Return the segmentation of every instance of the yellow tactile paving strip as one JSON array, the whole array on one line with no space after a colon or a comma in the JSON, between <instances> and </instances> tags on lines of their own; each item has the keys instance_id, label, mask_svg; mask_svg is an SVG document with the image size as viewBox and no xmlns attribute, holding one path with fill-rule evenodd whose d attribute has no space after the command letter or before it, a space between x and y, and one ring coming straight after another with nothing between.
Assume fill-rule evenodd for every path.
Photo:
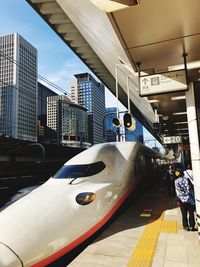
<instances>
[{"instance_id":1,"label":"yellow tactile paving strip","mask_svg":"<svg viewBox=\"0 0 200 267\"><path fill-rule=\"evenodd\" d=\"M162 223L161 228L161 232L166 233L177 233L177 221L171 221L163 220Z\"/></svg>"},{"instance_id":2,"label":"yellow tactile paving strip","mask_svg":"<svg viewBox=\"0 0 200 267\"><path fill-rule=\"evenodd\" d=\"M150 267L152 264L153 258L155 253L156 245L157 247L157 242L160 232L171 233L177 233L177 222L175 221L170 221L164 220L164 213L162 213L162 215L156 220L150 220L145 229L142 235L138 244L135 249L129 262L128 263L127 267Z\"/></svg>"}]
</instances>

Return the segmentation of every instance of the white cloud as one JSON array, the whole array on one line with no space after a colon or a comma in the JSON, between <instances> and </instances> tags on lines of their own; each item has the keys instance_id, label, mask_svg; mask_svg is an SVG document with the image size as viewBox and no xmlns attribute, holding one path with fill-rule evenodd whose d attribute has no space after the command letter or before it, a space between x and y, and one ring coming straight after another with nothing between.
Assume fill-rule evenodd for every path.
<instances>
[{"instance_id":1,"label":"white cloud","mask_svg":"<svg viewBox=\"0 0 200 267\"><path fill-rule=\"evenodd\" d=\"M74 74L76 74L86 72L90 72L84 64L77 60L73 58L66 61L60 68L55 71L51 73L47 74L45 78L57 86L68 92L70 92L70 83L73 78L74 78ZM52 89L56 91L56 92L60 94L62 93L56 90L52 86Z\"/></svg>"}]
</instances>

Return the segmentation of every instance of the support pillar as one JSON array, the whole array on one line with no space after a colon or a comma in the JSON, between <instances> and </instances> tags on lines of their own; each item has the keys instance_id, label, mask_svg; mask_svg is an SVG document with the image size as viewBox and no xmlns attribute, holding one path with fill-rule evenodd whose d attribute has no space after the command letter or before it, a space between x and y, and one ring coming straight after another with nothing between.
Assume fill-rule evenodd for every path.
<instances>
[{"instance_id":1,"label":"support pillar","mask_svg":"<svg viewBox=\"0 0 200 267\"><path fill-rule=\"evenodd\" d=\"M186 97L187 115L188 122L189 138L190 144L191 160L193 172L194 186L195 195L196 203L196 210L197 220L199 239L200 237L200 174L200 151L199 142L198 129L196 111L195 102L194 91L194 87L193 83L189 83L189 89L186 93Z\"/></svg>"}]
</instances>

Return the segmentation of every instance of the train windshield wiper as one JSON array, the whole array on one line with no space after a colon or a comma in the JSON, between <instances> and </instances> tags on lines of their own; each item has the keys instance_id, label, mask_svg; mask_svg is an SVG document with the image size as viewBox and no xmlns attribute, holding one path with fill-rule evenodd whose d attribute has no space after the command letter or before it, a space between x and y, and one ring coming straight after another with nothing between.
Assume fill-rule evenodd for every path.
<instances>
[{"instance_id":1,"label":"train windshield wiper","mask_svg":"<svg viewBox=\"0 0 200 267\"><path fill-rule=\"evenodd\" d=\"M69 183L70 184L72 184L77 178L81 178L80 177L76 177L72 179Z\"/></svg>"}]
</instances>

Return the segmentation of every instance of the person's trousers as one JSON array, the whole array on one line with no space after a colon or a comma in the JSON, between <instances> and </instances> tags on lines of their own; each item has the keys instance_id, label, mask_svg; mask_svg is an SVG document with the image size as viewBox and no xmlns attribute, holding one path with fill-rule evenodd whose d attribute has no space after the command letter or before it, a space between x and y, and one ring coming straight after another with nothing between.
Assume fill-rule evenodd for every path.
<instances>
[{"instance_id":1,"label":"person's trousers","mask_svg":"<svg viewBox=\"0 0 200 267\"><path fill-rule=\"evenodd\" d=\"M179 201L179 203L182 215L182 219L183 227L189 227L194 228L195 226L194 209L194 207L189 203ZM188 213L189 215L189 222L188 219Z\"/></svg>"}]
</instances>

